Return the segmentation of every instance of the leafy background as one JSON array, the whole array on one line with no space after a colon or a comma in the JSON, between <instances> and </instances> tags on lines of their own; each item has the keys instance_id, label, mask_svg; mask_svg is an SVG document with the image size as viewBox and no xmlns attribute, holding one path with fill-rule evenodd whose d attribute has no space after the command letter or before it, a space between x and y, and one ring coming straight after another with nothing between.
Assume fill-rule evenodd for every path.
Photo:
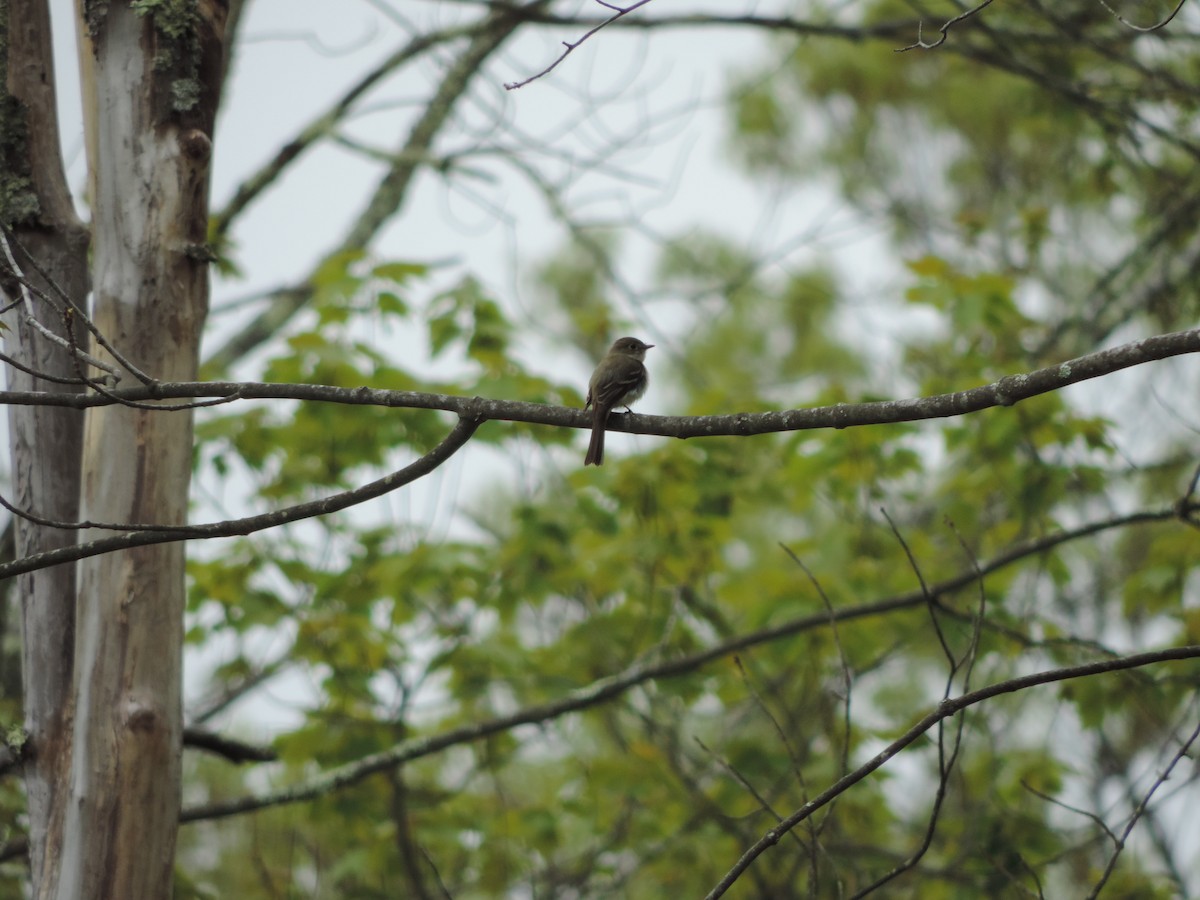
<instances>
[{"instance_id":1,"label":"leafy background","mask_svg":"<svg viewBox=\"0 0 1200 900\"><path fill-rule=\"evenodd\" d=\"M1194 527L1170 514L1193 476L1198 415L1194 363L1185 356L1019 404L943 421L688 442L622 437L602 470L582 470L580 433L488 422L465 451L458 485L442 479L417 501L446 509L438 528L393 507L374 507L191 550L188 640L195 649L191 722L272 746L277 762L237 768L212 755L187 755L186 808L312 784L319 774L408 742L557 701L639 666L665 665L753 634L740 648L639 683L585 709L516 726L254 814L191 823L180 833L179 897L702 896L767 829L894 739L945 696L1021 674L1153 648L1200 643ZM518 248L519 304L489 273L359 246L330 254L308 274L306 308L235 373L249 379L419 390L581 406L587 366L618 332L653 338L651 411L687 415L847 403L960 390L1142 336L1193 326L1197 316L1197 16L1190 6L1163 31L1139 36L1097 3L993 3L932 51L893 52L959 8L891 2L809 3L787 14L837 29L808 36L764 28L759 55L724 72L719 110L726 164L748 183L835 198L845 233L775 244L740 239L700 221L667 234L587 216L570 190L550 184L557 245ZM855 896L928 844L913 868L881 889L882 896L1084 896L1099 882L1129 817L1197 724L1196 665L1184 662L1065 682L996 698L947 722L789 834L741 877L734 896ZM265 402L211 412L197 424L197 507L270 509L352 487L429 449L449 428L444 413ZM1184 897L1196 890L1195 767L1187 759L1146 810L1104 889L1118 897ZM1103 521L1112 523L923 599L914 589L965 574L1027 543ZM588 50L601 60L635 47L653 61L677 47L609 29ZM511 100L535 106L573 59ZM290 713L281 730L256 720L265 703L282 698ZM255 263L224 247L226 283ZM1138 4L1138 23L1166 16L1168 5ZM6 780L0 802L19 809L16 785ZM470 181L472 158L444 177ZM596 96L578 95L581 110L604 108ZM683 175L680 195L705 189ZM627 90L648 91L644 70Z\"/></svg>"}]
</instances>

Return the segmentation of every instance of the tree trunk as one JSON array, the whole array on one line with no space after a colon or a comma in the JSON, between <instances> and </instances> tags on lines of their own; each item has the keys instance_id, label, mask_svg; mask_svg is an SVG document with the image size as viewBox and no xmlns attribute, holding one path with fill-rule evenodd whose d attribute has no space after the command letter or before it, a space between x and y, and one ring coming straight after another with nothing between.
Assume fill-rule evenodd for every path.
<instances>
[{"instance_id":1,"label":"tree trunk","mask_svg":"<svg viewBox=\"0 0 1200 900\"><path fill-rule=\"evenodd\" d=\"M1 165L5 203L0 215L14 237L2 255L52 300L25 291L15 278L4 279L5 295L29 302L5 318L12 328L5 333L5 351L28 370L71 380L78 376L68 350L39 333L25 316L30 313L51 332L65 337L67 328L54 287L36 272L38 266L65 292L81 305L87 296L87 234L75 213L61 163L48 9L45 0L9 0L0 33L5 51L0 97L4 155ZM57 890L58 828L50 823L56 809L59 813L70 767L70 700L73 682L76 583L73 565L20 576L16 585L22 613L22 674L28 752L24 772L30 829L29 864L39 896L52 896ZM8 412L14 501L17 506L51 520L70 522L78 520L83 415L75 410L10 406ZM16 555L23 556L74 543L75 532L18 519L14 521ZM6 375L12 390L82 390L82 386L53 383L11 366Z\"/></svg>"},{"instance_id":2,"label":"tree trunk","mask_svg":"<svg viewBox=\"0 0 1200 900\"><path fill-rule=\"evenodd\" d=\"M39 898L169 898L180 800L184 552L180 543L97 557L27 576L19 585L25 617L25 700L32 761L26 764L34 893ZM207 216L211 136L222 74L225 4L214 0L164 0L133 5L83 1L81 46L93 240L94 324L122 356L153 379L190 380L196 377L199 339L207 308ZM78 413L33 407L9 409L19 503L50 519L182 524L186 518L192 447L192 413L112 406L89 411L83 428ZM19 82L39 96L41 120L29 114L27 160L53 158L59 181L31 184L41 209L18 238L82 308L86 282L85 245L63 183L54 113L48 18L45 0L0 0L14 44L22 47L6 64L11 94L32 110L34 105L14 88ZM31 368L74 376L75 366L60 347L51 351L23 328L7 344L29 357ZM71 532L21 526L19 555L73 539ZM43 322L63 328L61 315L42 309ZM100 346L91 346L92 354L115 363Z\"/></svg>"}]
</instances>

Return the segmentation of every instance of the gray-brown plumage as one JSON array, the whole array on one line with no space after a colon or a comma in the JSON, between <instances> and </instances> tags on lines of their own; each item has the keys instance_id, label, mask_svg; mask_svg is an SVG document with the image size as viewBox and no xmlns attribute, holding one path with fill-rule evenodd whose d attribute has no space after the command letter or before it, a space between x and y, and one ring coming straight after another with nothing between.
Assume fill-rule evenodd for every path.
<instances>
[{"instance_id":1,"label":"gray-brown plumage","mask_svg":"<svg viewBox=\"0 0 1200 900\"><path fill-rule=\"evenodd\" d=\"M633 337L623 337L616 340L591 377L585 407L593 407L593 427L585 464L602 465L606 424L612 409L630 405L644 394L648 383L648 374L643 362L646 350L654 346Z\"/></svg>"}]
</instances>

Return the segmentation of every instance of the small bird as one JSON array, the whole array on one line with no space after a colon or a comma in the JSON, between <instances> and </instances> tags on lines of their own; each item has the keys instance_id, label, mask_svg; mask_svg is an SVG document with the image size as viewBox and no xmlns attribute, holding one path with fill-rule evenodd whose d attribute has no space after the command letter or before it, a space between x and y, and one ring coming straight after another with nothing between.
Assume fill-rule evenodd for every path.
<instances>
[{"instance_id":1,"label":"small bird","mask_svg":"<svg viewBox=\"0 0 1200 900\"><path fill-rule=\"evenodd\" d=\"M602 465L606 424L612 409L623 406L627 408L644 394L648 384L648 374L643 362L646 351L654 346L633 337L623 337L616 340L591 376L585 408L593 407L593 422L590 442L584 464Z\"/></svg>"}]
</instances>

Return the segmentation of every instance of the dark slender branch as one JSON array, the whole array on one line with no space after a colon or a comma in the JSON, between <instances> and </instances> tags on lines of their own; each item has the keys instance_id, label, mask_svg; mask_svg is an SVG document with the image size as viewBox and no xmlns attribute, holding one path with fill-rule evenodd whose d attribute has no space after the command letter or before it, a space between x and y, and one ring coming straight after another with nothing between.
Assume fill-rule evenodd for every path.
<instances>
[{"instance_id":1,"label":"dark slender branch","mask_svg":"<svg viewBox=\"0 0 1200 900\"><path fill-rule=\"evenodd\" d=\"M1180 0L1174 8L1167 16L1151 26L1139 26L1132 23L1119 13L1104 0L1099 0L1102 6L1120 23L1130 29L1142 33L1150 33L1161 29L1171 22L1181 10L1187 0Z\"/></svg>"},{"instance_id":2,"label":"dark slender branch","mask_svg":"<svg viewBox=\"0 0 1200 900\"><path fill-rule=\"evenodd\" d=\"M525 724L542 723L603 703L647 681L684 676L711 662L749 648L822 627L917 607L927 602L924 592L917 591L883 600L802 617L769 628L733 637L702 651L673 660L654 663L639 662L620 673L599 680L552 702L528 707L506 716L476 722L437 734L406 740L387 750L355 760L323 774L306 783L272 792L185 810L181 820L187 822L222 818L273 806L306 801L356 783L372 775L460 744L470 743ZM1176 517L1173 508L1156 512L1144 512L1100 521L1015 546L990 561L931 586L928 592L936 597L958 591L980 577L1072 541L1120 527L1143 523L1174 521Z\"/></svg>"},{"instance_id":3,"label":"dark slender branch","mask_svg":"<svg viewBox=\"0 0 1200 900\"><path fill-rule=\"evenodd\" d=\"M89 378L84 369L81 361L86 355L78 346L75 340L74 320L76 316L76 307L67 299L68 305L62 312L63 319L72 362L79 380L100 395L105 397L120 405L131 408L153 411L180 411L225 404L240 398L236 395L210 400L177 404L153 403L125 399L110 390L99 380ZM89 329L97 336L97 340L145 385L154 385L156 381L143 374L120 356L108 345L102 341L97 330L88 323ZM86 324L86 318L80 315Z\"/></svg>"},{"instance_id":4,"label":"dark slender branch","mask_svg":"<svg viewBox=\"0 0 1200 900\"><path fill-rule=\"evenodd\" d=\"M799 785L803 792L802 796L807 800L808 790L804 777L799 753L783 727L755 686L740 656L736 654L733 659L743 683L758 708L771 724L781 744L787 752ZM711 751L699 738L695 737L696 742L745 787L754 799L778 822L783 818L741 772L729 762ZM797 835L795 839L802 850L807 850L815 878L819 837L818 829L812 822L808 823L810 843L807 848Z\"/></svg>"},{"instance_id":5,"label":"dark slender branch","mask_svg":"<svg viewBox=\"0 0 1200 900\"><path fill-rule=\"evenodd\" d=\"M1062 388L1157 360L1200 352L1200 328L1153 336L1058 363L1027 373L1006 376L995 382L965 390L919 398L857 403L757 413L737 413L703 416L657 416L634 413L610 415L608 430L670 437L741 436L825 428L842 428L954 417L996 407L1006 407ZM507 421L591 429L591 416L582 409L550 406L543 404L419 392L260 382L178 382L112 391L112 398L68 393L0 391L0 404L59 406L78 408L107 405L120 401L193 397L306 400L394 408L438 409L488 420Z\"/></svg>"},{"instance_id":6,"label":"dark slender branch","mask_svg":"<svg viewBox=\"0 0 1200 900\"><path fill-rule=\"evenodd\" d=\"M938 721L936 739L938 758L939 778L932 806L921 842L917 849L904 860L873 882L851 896L851 900L860 900L894 879L916 867L931 847L948 788L949 776L957 761L961 748L965 717L960 716L951 751L947 759L944 721ZM959 663L950 648L938 617L938 604L929 590L926 581L914 554L895 523L885 509L881 510L917 578L931 621L949 668L942 699L943 703L949 700Z\"/></svg>"},{"instance_id":7,"label":"dark slender branch","mask_svg":"<svg viewBox=\"0 0 1200 900\"><path fill-rule=\"evenodd\" d=\"M947 40L949 31L952 27L977 14L991 4L994 0L983 0L978 5L945 22L939 30L939 37L934 43L928 43L923 40L921 35L922 29L922 23L918 22L918 36L915 42L904 47L897 48L895 52L904 52L914 49L933 49L940 46Z\"/></svg>"},{"instance_id":8,"label":"dark slender branch","mask_svg":"<svg viewBox=\"0 0 1200 900\"><path fill-rule=\"evenodd\" d=\"M387 493L418 479L440 466L468 441L482 420L477 417L463 416L443 441L427 454L409 465L380 479L353 490L268 513L215 523L187 526L185 530L171 530L156 526L151 530L139 530L120 535L47 551L0 565L0 580L50 566L133 547L195 539L207 539L248 534L312 517L333 513Z\"/></svg>"},{"instance_id":9,"label":"dark slender branch","mask_svg":"<svg viewBox=\"0 0 1200 900\"><path fill-rule=\"evenodd\" d=\"M918 563L911 549L886 509L881 507L880 511L889 525L891 531L905 553L910 566L916 577L921 590L926 599L926 604L932 625L950 669L946 687L946 696L948 697L957 668L957 661L949 646L937 615L938 611L932 597L929 593L925 579Z\"/></svg>"},{"instance_id":10,"label":"dark slender branch","mask_svg":"<svg viewBox=\"0 0 1200 900\"><path fill-rule=\"evenodd\" d=\"M292 662L289 656L285 655L268 662L260 664L254 669L231 683L227 680L223 682L221 691L218 695L202 700L196 709L188 716L189 720L198 725L204 723L220 713L243 697L247 692L288 669Z\"/></svg>"},{"instance_id":11,"label":"dark slender branch","mask_svg":"<svg viewBox=\"0 0 1200 900\"><path fill-rule=\"evenodd\" d=\"M652 0L638 0L629 6L624 8L616 6L603 0L597 0L600 5L616 11L614 15L593 27L574 43L564 41L563 45L565 49L551 64L539 72L519 82L504 83L505 90L513 90L518 89L546 75L558 66L571 53L583 43L599 31L634 11L648 4Z\"/></svg>"},{"instance_id":12,"label":"dark slender branch","mask_svg":"<svg viewBox=\"0 0 1200 900\"><path fill-rule=\"evenodd\" d=\"M722 757L705 744L699 736L693 735L693 739L698 746L748 792L764 811L770 814L777 822L783 818L772 807L770 803L753 784L749 779L727 760ZM793 832L791 836L797 843L801 850L807 850L801 838ZM760 704L765 711L765 705Z\"/></svg>"},{"instance_id":13,"label":"dark slender branch","mask_svg":"<svg viewBox=\"0 0 1200 900\"><path fill-rule=\"evenodd\" d=\"M524 14L535 12L547 4L548 0L533 0L526 6L491 11L469 30L470 40L462 51L448 66L438 87L409 131L393 163L377 184L365 206L344 235L339 246L312 268L314 273L329 259L367 247L385 224L403 204L422 161L430 157L435 140L449 121L461 97L466 93L476 74L488 59L520 25ZM209 371L223 372L250 351L279 332L280 328L310 301L315 289L310 275L300 286L276 293L267 309L241 329L205 361L204 366Z\"/></svg>"},{"instance_id":14,"label":"dark slender branch","mask_svg":"<svg viewBox=\"0 0 1200 900\"><path fill-rule=\"evenodd\" d=\"M229 202L213 217L212 232L219 240L225 235L234 221L260 194L281 177L286 170L320 140L331 135L334 129L362 97L400 67L436 46L468 35L486 23L473 23L465 27L457 27L414 37L410 41L365 75L324 111L313 119L276 153L275 157L242 182Z\"/></svg>"},{"instance_id":15,"label":"dark slender branch","mask_svg":"<svg viewBox=\"0 0 1200 900\"><path fill-rule=\"evenodd\" d=\"M184 728L182 736L183 746L211 753L234 763L255 762L270 762L279 759L277 754L272 748L253 745L225 737L203 729L191 727Z\"/></svg>"},{"instance_id":16,"label":"dark slender branch","mask_svg":"<svg viewBox=\"0 0 1200 900\"><path fill-rule=\"evenodd\" d=\"M965 709L994 697L1052 683L1137 668L1158 663L1200 658L1200 644L1170 648L1041 672L1006 680L945 700L869 761L835 783L766 833L750 847L705 898L715 900L723 895L762 853L779 842L785 834L832 800L881 767L937 724Z\"/></svg>"},{"instance_id":17,"label":"dark slender branch","mask_svg":"<svg viewBox=\"0 0 1200 900\"><path fill-rule=\"evenodd\" d=\"M1045 801L1065 810L1082 816L1093 822L1114 844L1118 844L1118 839L1104 821L1102 817L1084 809L1066 803L1054 797L1035 788L1023 779L1019 782L1024 789Z\"/></svg>"},{"instance_id":18,"label":"dark slender branch","mask_svg":"<svg viewBox=\"0 0 1200 900\"><path fill-rule=\"evenodd\" d=\"M65 338L53 332L34 315L32 298L35 294L57 312L61 312L61 306L42 291L27 278L14 257L11 247L19 245L15 236L6 226L0 223L0 246L5 256L0 261L0 273L10 276L16 283L18 296L13 298L10 308L23 305L25 309L24 321L37 333L52 343L74 353L81 353L83 360L92 366L108 373L116 382L120 380L120 374L114 367L97 359L91 355L69 346ZM7 296L4 287L0 285L0 297ZM30 255L26 253L26 257L37 266Z\"/></svg>"},{"instance_id":19,"label":"dark slender branch","mask_svg":"<svg viewBox=\"0 0 1200 900\"><path fill-rule=\"evenodd\" d=\"M910 32L920 21L910 17L858 25L808 21L793 17L735 13L728 15L704 13L681 13L674 15L668 14L655 17L628 17L612 22L615 28L639 31L656 31L670 29L716 28L747 28L766 33L835 38L856 41L879 38L893 40ZM487 5L494 10L504 9L527 24L555 27L596 28L612 19L557 14L544 7L533 10L510 3L491 2Z\"/></svg>"},{"instance_id":20,"label":"dark slender branch","mask_svg":"<svg viewBox=\"0 0 1200 900\"><path fill-rule=\"evenodd\" d=\"M10 257L15 276L25 288L32 292L62 315L68 316L68 326L70 326L70 316L77 316L87 330L94 338L97 344L105 350L124 368L145 385L154 384L155 379L143 372L114 347L94 324L83 307L63 289L53 277L6 226L0 225L6 239L21 251L29 265L50 288L59 299L52 298L25 277L16 265L15 259ZM83 349L72 346L71 351L77 365L80 359L96 364ZM120 375L104 365L99 366L119 380ZM68 334L73 336L74 331L69 329Z\"/></svg>"},{"instance_id":21,"label":"dark slender branch","mask_svg":"<svg viewBox=\"0 0 1200 900\"><path fill-rule=\"evenodd\" d=\"M1139 820L1146 811L1152 797L1161 785L1167 781L1176 765L1188 754L1191 747L1200 735L1200 723L1195 728L1185 742L1179 748L1161 774L1157 777L1133 812L1120 837L1115 840L1116 845L1101 876L1088 895L1088 900L1098 897L1111 875L1131 833Z\"/></svg>"},{"instance_id":22,"label":"dark slender branch","mask_svg":"<svg viewBox=\"0 0 1200 900\"><path fill-rule=\"evenodd\" d=\"M840 754L838 774L843 775L849 768L849 758L851 742L851 710L853 677L845 650L842 643L833 605L820 582L808 567L791 548L780 542L781 548L806 576L821 600L829 618L830 630L838 654L843 681L844 696L842 706L842 721L844 736Z\"/></svg>"}]
</instances>

